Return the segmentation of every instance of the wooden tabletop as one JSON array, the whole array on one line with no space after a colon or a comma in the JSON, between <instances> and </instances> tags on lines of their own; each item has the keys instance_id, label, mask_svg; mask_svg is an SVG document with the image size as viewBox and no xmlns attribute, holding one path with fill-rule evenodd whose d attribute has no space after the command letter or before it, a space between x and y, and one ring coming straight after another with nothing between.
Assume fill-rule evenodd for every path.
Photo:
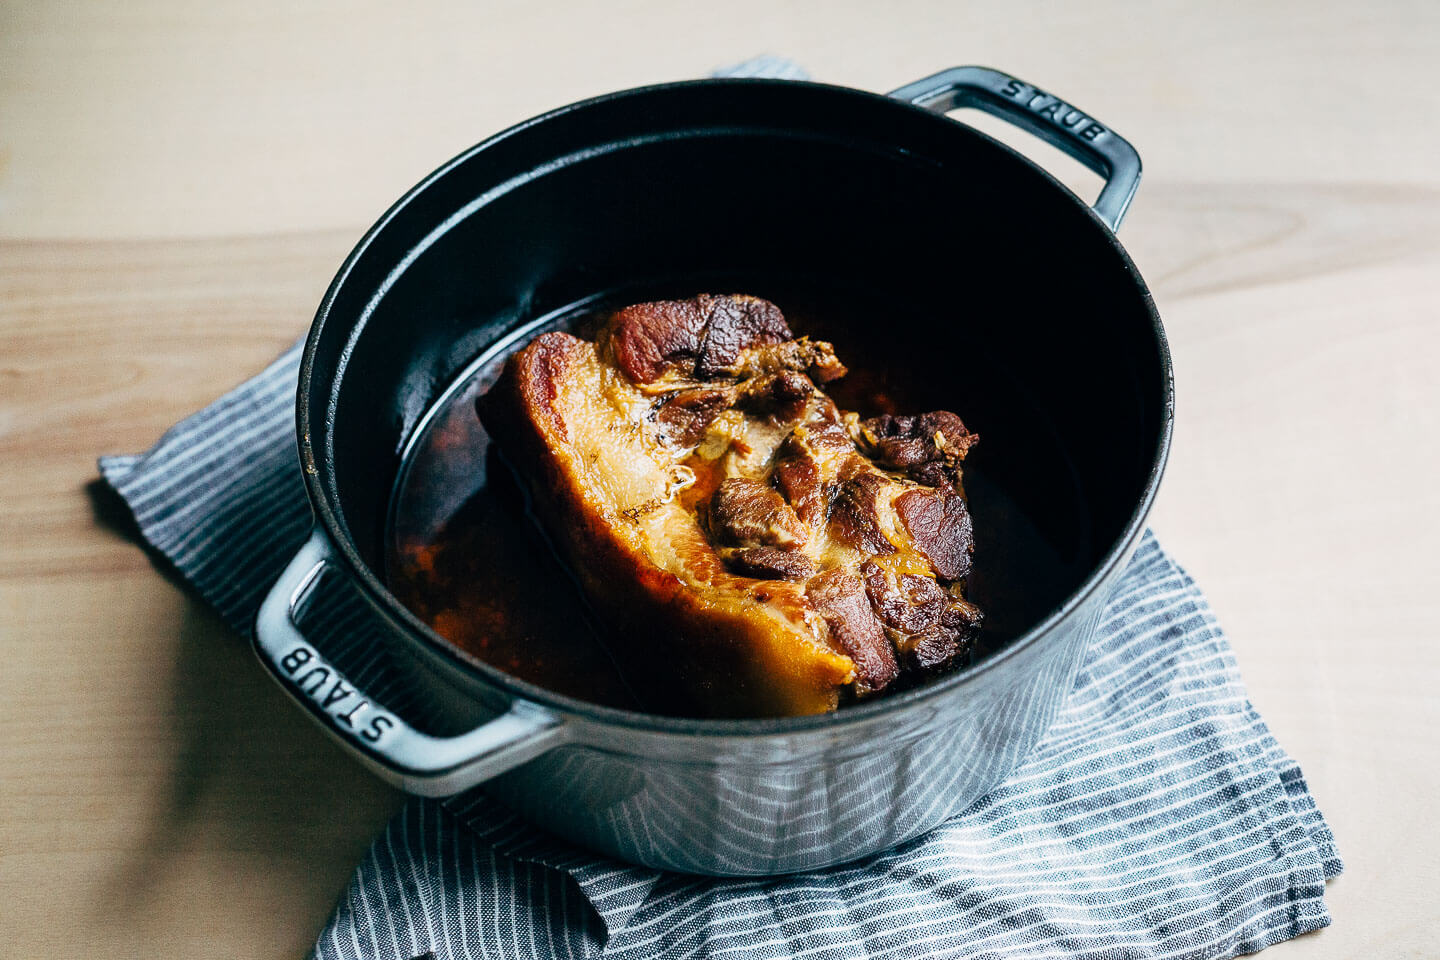
<instances>
[{"instance_id":1,"label":"wooden tabletop","mask_svg":"<svg viewBox=\"0 0 1440 960\"><path fill-rule=\"evenodd\" d=\"M1173 458L1153 523L1162 541L1204 586L1231 638L1255 703L1305 771L1348 865L1328 893L1335 925L1272 952L1302 958L1435 956L1428 934L1440 920L1440 832L1432 819L1440 785L1440 121L1440 5L1428 2L957 4L849 2L808 7L776 0L527 4L133 0L107 4L12 0L0 6L0 905L0 955L20 957L293 957L305 951L359 857L398 799L338 752L263 675L242 641L145 557L91 496L97 454L144 450L167 426L258 369L302 331L345 250L388 203L443 159L511 122L595 92L700 73L765 51L789 55L824 80L882 91L959 62L994 65L1055 91L1130 137L1145 158L1146 176L1122 236L1156 294L1175 352L1179 414Z\"/></svg>"}]
</instances>

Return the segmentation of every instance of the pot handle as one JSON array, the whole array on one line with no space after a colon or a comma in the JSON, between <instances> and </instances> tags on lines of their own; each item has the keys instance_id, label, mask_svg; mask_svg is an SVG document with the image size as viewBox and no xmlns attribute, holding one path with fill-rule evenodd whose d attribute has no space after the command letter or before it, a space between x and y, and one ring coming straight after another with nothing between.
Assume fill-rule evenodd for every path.
<instances>
[{"instance_id":1,"label":"pot handle","mask_svg":"<svg viewBox=\"0 0 1440 960\"><path fill-rule=\"evenodd\" d=\"M256 617L254 650L279 683L315 720L384 779L413 794L443 796L456 793L494 777L560 744L565 738L564 722L538 704L516 699L504 713L466 733L452 737L434 737L417 730L350 682L312 645L295 623L296 612L307 600L325 567L333 562L334 553L324 532L317 525L265 598Z\"/></svg>"},{"instance_id":2,"label":"pot handle","mask_svg":"<svg viewBox=\"0 0 1440 960\"><path fill-rule=\"evenodd\" d=\"M976 66L964 66L949 69L889 92L890 97L941 113L968 106L1005 120L1045 140L1086 165L1107 181L1091 209L1113 231L1117 231L1140 182L1141 166L1139 155L1131 144L1108 127L1051 94L997 70Z\"/></svg>"}]
</instances>

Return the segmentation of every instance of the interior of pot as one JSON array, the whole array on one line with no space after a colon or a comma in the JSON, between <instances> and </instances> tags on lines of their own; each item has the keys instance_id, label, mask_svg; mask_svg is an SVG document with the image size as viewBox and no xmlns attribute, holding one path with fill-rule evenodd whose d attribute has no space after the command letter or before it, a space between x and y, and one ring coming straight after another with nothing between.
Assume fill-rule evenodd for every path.
<instances>
[{"instance_id":1,"label":"interior of pot","mask_svg":"<svg viewBox=\"0 0 1440 960\"><path fill-rule=\"evenodd\" d=\"M955 410L982 439L965 470L978 547L970 596L987 611L986 641L992 648L1035 624L1075 590L1119 537L1145 494L1165 426L1164 352L1143 285L1106 230L1055 183L998 145L961 125L868 95L811 85L716 80L623 94L556 113L455 161L399 205L357 251L318 317L305 411L324 500L352 546L368 588L379 592L389 502L407 441L431 404L473 359L517 327L600 297L617 301L710 292L751 292L777 301L799 333L824 335L851 366L892 386L913 409Z\"/></svg>"}]
</instances>

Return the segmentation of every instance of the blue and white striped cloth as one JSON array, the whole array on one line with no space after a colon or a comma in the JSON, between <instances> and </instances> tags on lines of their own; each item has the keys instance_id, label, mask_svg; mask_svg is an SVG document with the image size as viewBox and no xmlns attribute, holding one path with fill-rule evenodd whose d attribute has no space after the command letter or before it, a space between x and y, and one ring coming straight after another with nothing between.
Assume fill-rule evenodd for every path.
<instances>
[{"instance_id":1,"label":"blue and white striped cloth","mask_svg":"<svg viewBox=\"0 0 1440 960\"><path fill-rule=\"evenodd\" d=\"M1194 583L1147 534L1113 600L1068 704L1037 751L994 793L922 839L849 866L775 879L720 880L667 874L608 860L540 833L478 791L445 801L411 800L373 845L316 944L317 958L550 958L554 957L867 958L1218 958L1244 954L1328 925L1324 883L1343 869L1333 839L1299 772L1250 704L1228 644ZM101 458L101 474L131 507L142 534L238 630L247 632L263 592L302 540L311 520L295 453L293 402L300 350L293 348L257 377L178 425L144 455ZM383 654L361 609L343 595L328 607L328 627L346 643L351 675L384 675ZM802 75L785 60L742 67L747 75Z\"/></svg>"}]
</instances>

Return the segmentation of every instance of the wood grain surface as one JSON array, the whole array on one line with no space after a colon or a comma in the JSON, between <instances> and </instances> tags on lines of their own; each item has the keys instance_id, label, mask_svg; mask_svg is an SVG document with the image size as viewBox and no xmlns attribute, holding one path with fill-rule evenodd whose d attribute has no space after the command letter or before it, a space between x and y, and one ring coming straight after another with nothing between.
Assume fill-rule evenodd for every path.
<instances>
[{"instance_id":1,"label":"wood grain surface","mask_svg":"<svg viewBox=\"0 0 1440 960\"><path fill-rule=\"evenodd\" d=\"M688 76L767 50L797 58L822 80L883 90L955 63L990 63L1056 91L1126 134L1146 158L1146 178L1121 236L1153 288L1172 341L1180 401L1174 454L1153 522L1162 542L1200 581L1229 632L1255 703L1299 762L1337 835L1348 870L1328 891L1335 925L1272 951L1300 958L1429 957L1440 912L1440 835L1432 821L1440 785L1440 451L1440 6L1431 3L865 4L730 3L488 4L61 2L9 0L0 12L0 957L293 957L303 953L396 797L339 753L264 677L243 643L132 543L111 504L93 494L97 454L143 450L169 425L259 369L302 331L337 265L369 220L421 175L470 142L537 111L611 88Z\"/></svg>"}]
</instances>

